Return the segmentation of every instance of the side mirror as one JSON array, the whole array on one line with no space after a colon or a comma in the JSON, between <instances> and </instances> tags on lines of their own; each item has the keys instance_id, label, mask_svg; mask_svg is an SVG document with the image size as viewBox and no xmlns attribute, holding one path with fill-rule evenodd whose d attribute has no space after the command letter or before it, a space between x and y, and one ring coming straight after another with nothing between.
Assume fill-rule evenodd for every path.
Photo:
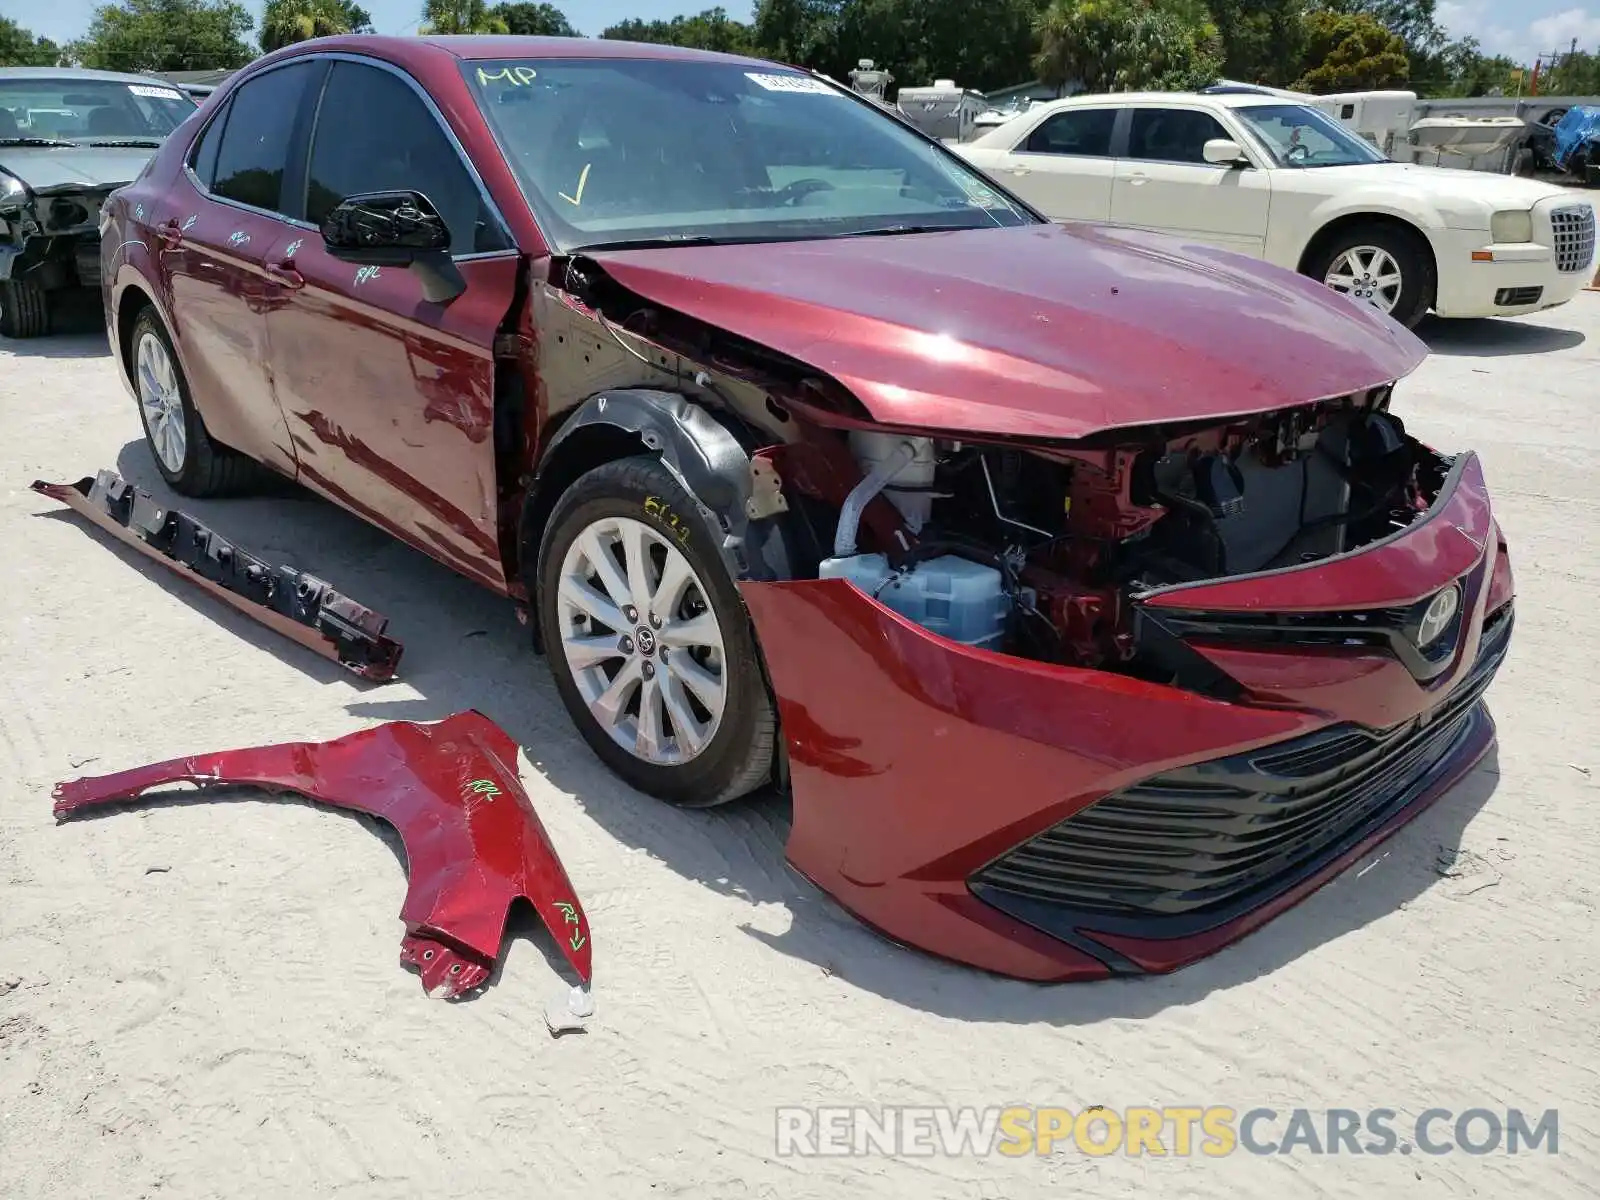
<instances>
[{"instance_id":1,"label":"side mirror","mask_svg":"<svg viewBox=\"0 0 1600 1200\"><path fill-rule=\"evenodd\" d=\"M424 298L433 303L446 303L464 292L466 284L449 253L451 233L432 203L420 192L403 190L360 194L342 199L325 219L321 231L326 252L335 259L356 265L410 268L422 281Z\"/></svg>"},{"instance_id":2,"label":"side mirror","mask_svg":"<svg viewBox=\"0 0 1600 1200\"><path fill-rule=\"evenodd\" d=\"M1241 168L1249 166L1249 161L1242 147L1238 142L1227 139L1210 139L1203 145L1203 159L1210 164Z\"/></svg>"}]
</instances>

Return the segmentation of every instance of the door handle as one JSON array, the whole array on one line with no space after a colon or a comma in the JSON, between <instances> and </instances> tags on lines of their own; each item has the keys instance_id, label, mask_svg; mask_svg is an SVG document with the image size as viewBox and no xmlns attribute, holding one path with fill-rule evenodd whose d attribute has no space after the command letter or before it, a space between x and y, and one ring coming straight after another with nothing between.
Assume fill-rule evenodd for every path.
<instances>
[{"instance_id":1,"label":"door handle","mask_svg":"<svg viewBox=\"0 0 1600 1200\"><path fill-rule=\"evenodd\" d=\"M293 259L280 261L268 262L265 266L266 273L283 286L293 289L297 289L304 286L305 278L293 267Z\"/></svg>"},{"instance_id":2,"label":"door handle","mask_svg":"<svg viewBox=\"0 0 1600 1200\"><path fill-rule=\"evenodd\" d=\"M176 248L183 238L183 229L176 220L167 220L157 227L156 232L166 248L171 249Z\"/></svg>"},{"instance_id":3,"label":"door handle","mask_svg":"<svg viewBox=\"0 0 1600 1200\"><path fill-rule=\"evenodd\" d=\"M1016 167L1011 169L1010 173L1014 176L1025 176L1030 173L1030 169L1025 167Z\"/></svg>"},{"instance_id":4,"label":"door handle","mask_svg":"<svg viewBox=\"0 0 1600 1200\"><path fill-rule=\"evenodd\" d=\"M1132 186L1140 186L1144 184L1148 181L1149 177L1143 174L1135 174L1130 177Z\"/></svg>"}]
</instances>

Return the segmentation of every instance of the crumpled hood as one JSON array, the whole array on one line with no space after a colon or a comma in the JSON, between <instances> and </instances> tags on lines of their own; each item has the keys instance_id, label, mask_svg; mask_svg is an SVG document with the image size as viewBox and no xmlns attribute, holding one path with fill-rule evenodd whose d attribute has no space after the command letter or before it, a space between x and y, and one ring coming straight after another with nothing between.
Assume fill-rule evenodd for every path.
<instances>
[{"instance_id":1,"label":"crumpled hood","mask_svg":"<svg viewBox=\"0 0 1600 1200\"><path fill-rule=\"evenodd\" d=\"M1399 324L1306 278L1228 253L1144 233L1096 226L1051 224L943 233L727 246L692 246L590 254L618 283L643 297L799 360L844 385L882 423L960 432L1075 439L1118 427L1245 415L1343 395L1388 383L1416 368L1427 348Z\"/></svg>"},{"instance_id":2,"label":"crumpled hood","mask_svg":"<svg viewBox=\"0 0 1600 1200\"><path fill-rule=\"evenodd\" d=\"M8 146L0 145L0 168L19 179L37 192L60 187L117 187L133 181L156 151L149 147L76 147Z\"/></svg>"}]
</instances>

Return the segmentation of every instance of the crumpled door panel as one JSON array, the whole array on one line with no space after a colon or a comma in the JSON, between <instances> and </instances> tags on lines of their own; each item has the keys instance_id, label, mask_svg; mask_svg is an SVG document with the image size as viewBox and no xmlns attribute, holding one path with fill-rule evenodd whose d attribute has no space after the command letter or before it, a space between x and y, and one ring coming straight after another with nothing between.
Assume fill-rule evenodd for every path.
<instances>
[{"instance_id":1,"label":"crumpled door panel","mask_svg":"<svg viewBox=\"0 0 1600 1200\"><path fill-rule=\"evenodd\" d=\"M296 793L325 804L377 816L396 828L404 844L409 866L409 888L400 914L406 925L400 960L418 969L428 995L451 998L484 985L496 963L511 901L524 896L538 913L587 989L593 969L586 916L518 776L516 743L496 725L477 711L466 711L436 723L391 722L324 743L287 743L185 757L117 773L57 784L54 814L63 819L91 808L128 801L154 789L186 781L203 787L244 786Z\"/></svg>"}]
</instances>

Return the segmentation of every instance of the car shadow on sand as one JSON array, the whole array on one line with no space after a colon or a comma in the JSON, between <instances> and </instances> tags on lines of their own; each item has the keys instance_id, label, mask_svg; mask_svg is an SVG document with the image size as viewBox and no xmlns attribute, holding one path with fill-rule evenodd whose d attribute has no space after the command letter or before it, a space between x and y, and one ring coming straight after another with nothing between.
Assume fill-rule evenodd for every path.
<instances>
[{"instance_id":1,"label":"car shadow on sand","mask_svg":"<svg viewBox=\"0 0 1600 1200\"><path fill-rule=\"evenodd\" d=\"M791 821L790 801L771 791L711 811L677 809L630 789L600 764L574 730L543 661L537 658L511 604L313 495L296 489L261 499L181 502L181 507L248 551L313 573L344 593L390 617L390 633L406 644L399 685L368 685L104 538L138 570L250 642L300 667L319 681L343 680L360 689L344 703L348 712L372 720L437 720L472 707L499 723L523 748L531 764L553 787L570 795L619 844L646 852L683 877L751 905L781 904L792 917L788 931L773 935L741 922L747 935L853 985L913 1008L963 1020L1071 1025L1155 1014L1249 982L1400 909L1439 882L1438 849L1460 845L1463 830L1492 795L1499 776L1494 756L1397 835L1326 887L1231 947L1171 975L1062 986L1039 985L1004 979L890 943L860 923L785 864L784 849ZM116 468L130 481L174 503L140 441L120 453ZM507 938L533 942L556 970L566 975L565 965L536 919L513 920ZM305 736L286 718L283 741Z\"/></svg>"},{"instance_id":2,"label":"car shadow on sand","mask_svg":"<svg viewBox=\"0 0 1600 1200\"><path fill-rule=\"evenodd\" d=\"M1575 348L1584 344L1587 336L1579 330L1560 328L1513 319L1490 318L1474 319L1444 319L1429 317L1416 331L1434 354L1453 357L1495 357L1552 353Z\"/></svg>"}]
</instances>

